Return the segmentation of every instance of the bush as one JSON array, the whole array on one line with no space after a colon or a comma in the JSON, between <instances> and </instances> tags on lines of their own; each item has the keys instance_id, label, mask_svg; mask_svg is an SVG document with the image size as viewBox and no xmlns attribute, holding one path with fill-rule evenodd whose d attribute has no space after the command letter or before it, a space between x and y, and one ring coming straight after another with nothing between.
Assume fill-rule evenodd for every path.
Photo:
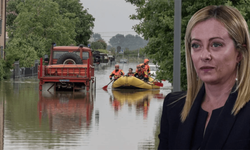
<instances>
[{"instance_id":1,"label":"bush","mask_svg":"<svg viewBox=\"0 0 250 150\"><path fill-rule=\"evenodd\" d=\"M101 42L92 42L91 44L91 48L96 50L97 49L104 49L104 48Z\"/></svg>"},{"instance_id":2,"label":"bush","mask_svg":"<svg viewBox=\"0 0 250 150\"><path fill-rule=\"evenodd\" d=\"M38 59L37 51L33 47L29 45L26 39L16 38L14 39L13 39L7 43L7 48L5 49L6 55L6 66L8 63L8 68L9 68L13 67L10 65L14 64L15 61L19 60L20 66L21 67L32 67L33 64L36 59Z\"/></svg>"},{"instance_id":3,"label":"bush","mask_svg":"<svg viewBox=\"0 0 250 150\"><path fill-rule=\"evenodd\" d=\"M2 59L0 59L0 80L6 79L10 78L10 73L11 75L10 69L7 64L7 62Z\"/></svg>"}]
</instances>

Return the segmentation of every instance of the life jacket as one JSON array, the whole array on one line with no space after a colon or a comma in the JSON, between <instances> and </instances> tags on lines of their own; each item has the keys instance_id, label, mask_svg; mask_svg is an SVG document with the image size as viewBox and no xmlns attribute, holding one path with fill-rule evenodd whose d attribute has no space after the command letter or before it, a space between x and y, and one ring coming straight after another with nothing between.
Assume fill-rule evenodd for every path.
<instances>
[{"instance_id":1,"label":"life jacket","mask_svg":"<svg viewBox=\"0 0 250 150\"><path fill-rule=\"evenodd\" d=\"M144 63L141 63L140 66L144 65L144 68L141 67L141 70L147 71Z\"/></svg>"},{"instance_id":2,"label":"life jacket","mask_svg":"<svg viewBox=\"0 0 250 150\"><path fill-rule=\"evenodd\" d=\"M128 71L127 76L134 76L134 75L133 71L132 73L129 73Z\"/></svg>"},{"instance_id":3,"label":"life jacket","mask_svg":"<svg viewBox=\"0 0 250 150\"><path fill-rule=\"evenodd\" d=\"M142 69L140 71L138 70L137 69L136 74L138 74L138 78L148 78L148 76L147 72Z\"/></svg>"},{"instance_id":4,"label":"life jacket","mask_svg":"<svg viewBox=\"0 0 250 150\"><path fill-rule=\"evenodd\" d=\"M148 72L146 73L150 73L150 69L149 65L145 64L144 63L145 68L144 66L145 69L144 70Z\"/></svg>"},{"instance_id":5,"label":"life jacket","mask_svg":"<svg viewBox=\"0 0 250 150\"><path fill-rule=\"evenodd\" d=\"M118 71L114 70L110 75L109 78L112 78L113 75L115 80L119 78L120 77L122 77L120 76L125 74L123 72L120 68Z\"/></svg>"}]
</instances>

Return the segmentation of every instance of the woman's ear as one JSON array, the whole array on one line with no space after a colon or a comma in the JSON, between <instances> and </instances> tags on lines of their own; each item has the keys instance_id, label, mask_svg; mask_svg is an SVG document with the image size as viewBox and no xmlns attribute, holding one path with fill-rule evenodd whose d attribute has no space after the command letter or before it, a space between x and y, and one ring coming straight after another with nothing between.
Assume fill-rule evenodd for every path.
<instances>
[{"instance_id":1,"label":"woman's ear","mask_svg":"<svg viewBox=\"0 0 250 150\"><path fill-rule=\"evenodd\" d=\"M238 52L237 59L237 63L238 63L242 60L243 56L241 52Z\"/></svg>"}]
</instances>

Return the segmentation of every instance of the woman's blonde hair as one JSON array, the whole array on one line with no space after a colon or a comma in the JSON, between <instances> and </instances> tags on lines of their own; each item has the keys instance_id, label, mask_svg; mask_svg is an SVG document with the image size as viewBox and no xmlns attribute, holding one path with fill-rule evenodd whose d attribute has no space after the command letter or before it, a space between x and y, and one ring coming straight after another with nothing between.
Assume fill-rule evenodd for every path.
<instances>
[{"instance_id":1,"label":"woman's blonde hair","mask_svg":"<svg viewBox=\"0 0 250 150\"><path fill-rule=\"evenodd\" d=\"M199 90L203 83L200 79L197 79L197 76L191 56L191 32L194 26L198 23L204 21L208 19L213 18L222 23L228 31L229 36L234 40L236 49L242 54L242 59L238 65L237 69L238 79L238 83L236 89L238 92L238 96L233 109L232 114L236 115L240 110L250 99L250 69L249 50L250 48L248 26L244 18L237 9L229 6L207 6L196 12L189 21L186 29L185 42L186 61L187 73L187 87L188 87L185 104L181 115L181 119L183 123L188 115L196 96L197 96Z\"/></svg>"}]
</instances>

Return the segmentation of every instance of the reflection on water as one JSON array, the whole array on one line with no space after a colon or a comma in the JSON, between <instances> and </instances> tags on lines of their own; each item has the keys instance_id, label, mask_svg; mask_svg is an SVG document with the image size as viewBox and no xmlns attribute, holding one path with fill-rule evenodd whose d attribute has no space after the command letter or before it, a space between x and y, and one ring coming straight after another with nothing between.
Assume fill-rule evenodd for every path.
<instances>
[{"instance_id":1,"label":"reflection on water","mask_svg":"<svg viewBox=\"0 0 250 150\"><path fill-rule=\"evenodd\" d=\"M93 102L93 96L89 93L86 94L82 92L54 92L50 93L46 91L39 92L37 88L38 87L37 80L33 81L17 81L17 83L7 82L3 82L0 86L4 87L1 97L6 97L5 110L5 123L4 150L15 149L27 150L42 149L78 149L83 145L89 144L87 140L89 137L89 133L91 129L91 122L94 105Z\"/></svg>"},{"instance_id":2,"label":"reflection on water","mask_svg":"<svg viewBox=\"0 0 250 150\"><path fill-rule=\"evenodd\" d=\"M40 125L44 119L49 121L49 126L51 131L53 131L61 133L73 134L74 132L78 132L78 129L85 128L87 133L90 126L93 110L93 103L88 92L86 96L85 94L80 92L57 92L53 94L48 92L43 92L46 94L42 94L40 91L39 96L38 109L39 119Z\"/></svg>"},{"instance_id":3,"label":"reflection on water","mask_svg":"<svg viewBox=\"0 0 250 150\"><path fill-rule=\"evenodd\" d=\"M151 90L142 90L144 89L131 90L125 89L127 90L112 90L112 92L113 96L110 96L110 104L111 104L113 108L115 113L118 114L119 111L121 111L122 107L127 106L130 112L134 107L135 109L135 115L140 117L140 118L144 117L143 118L144 121L148 119L148 113L150 110L150 104L152 99L164 100L164 96L162 93L161 94L159 89ZM158 135L160 133L156 131L158 126L159 118L159 114L161 113L161 109L160 109L155 117L156 125L153 129L155 133L155 135L138 142L138 145L137 149L140 150L152 150L156 149L157 146L154 145L158 145L158 141L155 141L155 139Z\"/></svg>"},{"instance_id":4,"label":"reflection on water","mask_svg":"<svg viewBox=\"0 0 250 150\"><path fill-rule=\"evenodd\" d=\"M128 89L124 90L112 90L113 97L110 97L110 102L112 105L115 111L116 112L120 110L123 105L127 104L130 110L133 106L135 106L137 115L142 114L143 114L144 119L146 119L148 115L148 111L150 103L150 100L155 96L153 95L159 94L160 90L131 90Z\"/></svg>"}]
</instances>

